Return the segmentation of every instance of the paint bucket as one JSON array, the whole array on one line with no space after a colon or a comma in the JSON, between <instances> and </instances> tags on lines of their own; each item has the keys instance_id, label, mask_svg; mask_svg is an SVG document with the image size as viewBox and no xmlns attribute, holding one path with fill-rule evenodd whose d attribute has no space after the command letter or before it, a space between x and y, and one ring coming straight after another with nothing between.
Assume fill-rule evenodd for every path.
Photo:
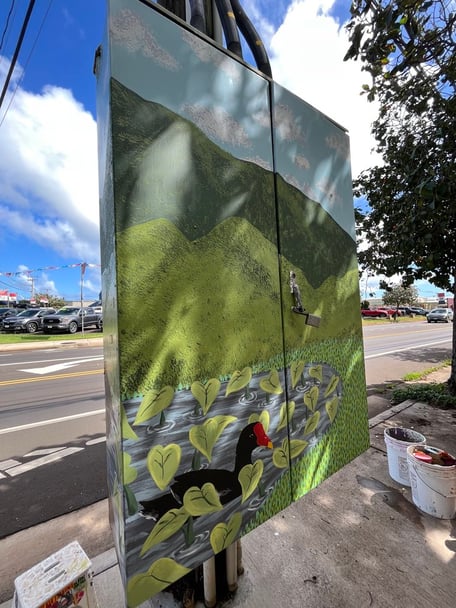
<instances>
[{"instance_id":1,"label":"paint bucket","mask_svg":"<svg viewBox=\"0 0 456 608\"><path fill-rule=\"evenodd\" d=\"M456 517L456 465L447 466L443 466L435 464L430 464L417 459L413 455L414 446L410 446L407 450L407 457L411 484L412 498L416 507L425 513L441 519L452 519Z\"/></svg>"},{"instance_id":2,"label":"paint bucket","mask_svg":"<svg viewBox=\"0 0 456 608\"><path fill-rule=\"evenodd\" d=\"M416 445L422 445L426 443L426 438L422 434L410 429L399 427L391 427L384 430L384 438L387 449L388 467L391 478L402 485L410 486L410 482L407 459L407 449L411 444Z\"/></svg>"}]
</instances>

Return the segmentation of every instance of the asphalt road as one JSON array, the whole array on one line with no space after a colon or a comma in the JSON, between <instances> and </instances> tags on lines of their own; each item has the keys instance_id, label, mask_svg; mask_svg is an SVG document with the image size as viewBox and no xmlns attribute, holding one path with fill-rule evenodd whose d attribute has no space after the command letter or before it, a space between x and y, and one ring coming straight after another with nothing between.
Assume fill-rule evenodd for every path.
<instances>
[{"instance_id":1,"label":"asphalt road","mask_svg":"<svg viewBox=\"0 0 456 608\"><path fill-rule=\"evenodd\" d=\"M70 511L78 509L106 497L105 432L103 365L102 348L75 348L63 347L56 349L40 349L32 351L0 351L0 490L2 498L0 502L0 538ZM451 356L452 325L430 324L419 320L412 323L373 325L364 328L364 337L367 386L401 379L407 372L425 370Z\"/></svg>"}]
</instances>

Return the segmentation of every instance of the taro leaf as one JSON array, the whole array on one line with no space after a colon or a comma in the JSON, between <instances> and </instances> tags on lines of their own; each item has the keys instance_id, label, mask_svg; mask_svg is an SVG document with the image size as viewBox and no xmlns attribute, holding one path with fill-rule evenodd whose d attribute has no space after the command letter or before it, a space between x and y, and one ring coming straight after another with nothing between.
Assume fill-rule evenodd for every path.
<instances>
[{"instance_id":1,"label":"taro leaf","mask_svg":"<svg viewBox=\"0 0 456 608\"><path fill-rule=\"evenodd\" d=\"M136 440L139 438L135 432L131 427L128 421L125 410L123 406L121 406L121 431L123 439L131 439Z\"/></svg>"},{"instance_id":2,"label":"taro leaf","mask_svg":"<svg viewBox=\"0 0 456 608\"><path fill-rule=\"evenodd\" d=\"M220 523L215 526L211 532L210 537L210 543L215 554L216 554L230 546L236 539L240 529L242 521L242 513L235 513L228 522L228 524Z\"/></svg>"},{"instance_id":3,"label":"taro leaf","mask_svg":"<svg viewBox=\"0 0 456 608\"><path fill-rule=\"evenodd\" d=\"M181 458L181 447L176 444L168 444L167 446L157 445L150 450L147 456L147 467L154 481L160 490L164 490L174 476L179 466Z\"/></svg>"},{"instance_id":4,"label":"taro leaf","mask_svg":"<svg viewBox=\"0 0 456 608\"><path fill-rule=\"evenodd\" d=\"M279 419L279 423L277 427L277 431L282 429L288 424L288 420L292 419L295 409L295 401L290 401L288 402L283 402L281 405Z\"/></svg>"},{"instance_id":5,"label":"taro leaf","mask_svg":"<svg viewBox=\"0 0 456 608\"><path fill-rule=\"evenodd\" d=\"M282 446L279 448L275 448L273 452L273 461L274 465L278 468L287 468L289 465L289 459L288 440L286 437L282 442Z\"/></svg>"},{"instance_id":6,"label":"taro leaf","mask_svg":"<svg viewBox=\"0 0 456 608\"><path fill-rule=\"evenodd\" d=\"M310 377L312 377L320 381L321 383L322 379L322 365L315 365L311 367L310 366L309 373Z\"/></svg>"},{"instance_id":7,"label":"taro leaf","mask_svg":"<svg viewBox=\"0 0 456 608\"><path fill-rule=\"evenodd\" d=\"M194 486L190 487L185 493L183 499L184 509L191 515L195 517L206 514L213 513L219 511L223 508L217 491L215 487L212 483L206 483L200 488Z\"/></svg>"},{"instance_id":8,"label":"taro leaf","mask_svg":"<svg viewBox=\"0 0 456 608\"><path fill-rule=\"evenodd\" d=\"M226 396L243 388L248 385L252 377L252 370L250 367L246 367L241 371L234 371L227 385L226 390L225 396Z\"/></svg>"},{"instance_id":9,"label":"taro leaf","mask_svg":"<svg viewBox=\"0 0 456 608\"><path fill-rule=\"evenodd\" d=\"M290 366L292 384L292 388L294 388L298 382L304 370L305 364L305 362L300 360L296 362L292 362Z\"/></svg>"},{"instance_id":10,"label":"taro leaf","mask_svg":"<svg viewBox=\"0 0 456 608\"><path fill-rule=\"evenodd\" d=\"M220 389L221 383L218 379L212 377L205 385L198 381L195 381L191 386L191 391L195 398L196 398L202 409L204 414L207 414L211 406L216 398L218 393Z\"/></svg>"},{"instance_id":11,"label":"taro leaf","mask_svg":"<svg viewBox=\"0 0 456 608\"><path fill-rule=\"evenodd\" d=\"M127 504L128 515L129 513L130 517L138 512L138 504L135 495L131 489L126 485L124 485L124 492Z\"/></svg>"},{"instance_id":12,"label":"taro leaf","mask_svg":"<svg viewBox=\"0 0 456 608\"><path fill-rule=\"evenodd\" d=\"M270 422L270 415L268 411L267 410L263 410L259 416L257 413L251 414L248 420L249 424L253 422L260 422L262 425L266 434L268 430Z\"/></svg>"},{"instance_id":13,"label":"taro leaf","mask_svg":"<svg viewBox=\"0 0 456 608\"><path fill-rule=\"evenodd\" d=\"M253 464L246 464L240 471L238 477L242 490L242 503L252 494L257 487L263 473L264 465L263 460L258 460Z\"/></svg>"},{"instance_id":14,"label":"taro leaf","mask_svg":"<svg viewBox=\"0 0 456 608\"><path fill-rule=\"evenodd\" d=\"M130 466L131 460L131 455L126 452L122 452L123 474L123 484L129 484L136 480L137 475L137 471L134 467Z\"/></svg>"},{"instance_id":15,"label":"taro leaf","mask_svg":"<svg viewBox=\"0 0 456 608\"><path fill-rule=\"evenodd\" d=\"M333 375L324 393L324 397L327 397L336 389L340 379L340 377L336 375Z\"/></svg>"},{"instance_id":16,"label":"taro leaf","mask_svg":"<svg viewBox=\"0 0 456 608\"><path fill-rule=\"evenodd\" d=\"M276 369L272 369L268 377L264 378L259 382L260 386L265 392L273 394L280 394L284 391L281 385L278 371Z\"/></svg>"},{"instance_id":17,"label":"taro leaf","mask_svg":"<svg viewBox=\"0 0 456 608\"><path fill-rule=\"evenodd\" d=\"M308 409L312 411L314 411L318 401L319 395L319 389L317 386L313 386L310 390L305 393L303 398L304 402Z\"/></svg>"},{"instance_id":18,"label":"taro leaf","mask_svg":"<svg viewBox=\"0 0 456 608\"><path fill-rule=\"evenodd\" d=\"M160 518L154 526L151 532L144 543L140 553L141 557L153 546L165 540L180 530L190 516L183 508L179 509L171 509Z\"/></svg>"},{"instance_id":19,"label":"taro leaf","mask_svg":"<svg viewBox=\"0 0 456 608\"><path fill-rule=\"evenodd\" d=\"M310 434L310 433L314 432L318 425L320 418L320 413L321 412L317 411L307 420L304 431L304 435Z\"/></svg>"},{"instance_id":20,"label":"taro leaf","mask_svg":"<svg viewBox=\"0 0 456 608\"><path fill-rule=\"evenodd\" d=\"M190 572L191 570L179 564L172 559L164 557L154 562L147 571L133 576L128 580L127 589L127 601L129 608L135 608L147 600Z\"/></svg>"},{"instance_id":21,"label":"taro leaf","mask_svg":"<svg viewBox=\"0 0 456 608\"><path fill-rule=\"evenodd\" d=\"M295 458L307 447L308 443L307 441L303 440L292 439L289 444L290 454L291 459Z\"/></svg>"},{"instance_id":22,"label":"taro leaf","mask_svg":"<svg viewBox=\"0 0 456 608\"><path fill-rule=\"evenodd\" d=\"M329 417L330 421L333 422L335 418L337 411L339 402L339 398L335 395L332 399L326 402L325 407Z\"/></svg>"},{"instance_id":23,"label":"taro leaf","mask_svg":"<svg viewBox=\"0 0 456 608\"><path fill-rule=\"evenodd\" d=\"M201 425L196 425L190 428L189 435L189 439L192 445L204 455L211 463L212 454L212 450L215 444L225 427L236 420L238 419L233 416L226 416L220 415L208 419Z\"/></svg>"},{"instance_id":24,"label":"taro leaf","mask_svg":"<svg viewBox=\"0 0 456 608\"><path fill-rule=\"evenodd\" d=\"M135 419L134 424L139 424L145 422L161 412L169 406L174 396L174 389L170 386L166 386L159 391L150 390L144 397L140 405Z\"/></svg>"}]
</instances>

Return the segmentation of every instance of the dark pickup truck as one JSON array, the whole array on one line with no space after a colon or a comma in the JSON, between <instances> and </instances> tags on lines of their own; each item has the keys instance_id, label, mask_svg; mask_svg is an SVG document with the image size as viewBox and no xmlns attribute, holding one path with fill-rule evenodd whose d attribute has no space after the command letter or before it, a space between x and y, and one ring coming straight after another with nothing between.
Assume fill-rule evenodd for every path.
<instances>
[{"instance_id":1,"label":"dark pickup truck","mask_svg":"<svg viewBox=\"0 0 456 608\"><path fill-rule=\"evenodd\" d=\"M44 333L50 333L55 332L59 333L66 332L73 334L82 329L82 327L87 328L91 327L102 328L102 315L94 312L90 307L84 308L67 306L60 309L54 314L43 317L43 329Z\"/></svg>"}]
</instances>

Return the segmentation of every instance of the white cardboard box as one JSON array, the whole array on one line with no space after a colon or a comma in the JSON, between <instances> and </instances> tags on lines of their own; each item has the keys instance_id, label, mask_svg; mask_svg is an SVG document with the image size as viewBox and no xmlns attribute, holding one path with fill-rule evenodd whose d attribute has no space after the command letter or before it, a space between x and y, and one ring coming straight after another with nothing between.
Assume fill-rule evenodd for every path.
<instances>
[{"instance_id":1,"label":"white cardboard box","mask_svg":"<svg viewBox=\"0 0 456 608\"><path fill-rule=\"evenodd\" d=\"M87 598L90 574L91 562L76 540L74 541L19 576L15 580L15 596L13 608L90 608Z\"/></svg>"}]
</instances>

